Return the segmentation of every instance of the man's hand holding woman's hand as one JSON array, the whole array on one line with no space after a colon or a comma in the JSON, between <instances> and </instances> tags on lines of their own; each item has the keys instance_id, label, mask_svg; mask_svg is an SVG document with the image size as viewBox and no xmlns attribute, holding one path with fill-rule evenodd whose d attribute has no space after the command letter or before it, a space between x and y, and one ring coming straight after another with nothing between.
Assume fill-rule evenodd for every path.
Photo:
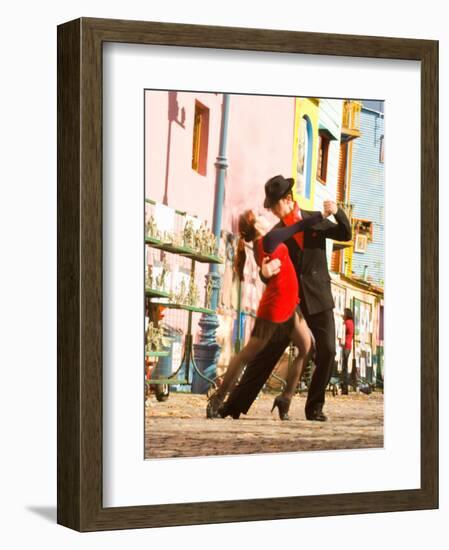
<instances>
[{"instance_id":1,"label":"man's hand holding woman's hand","mask_svg":"<svg viewBox=\"0 0 449 550\"><path fill-rule=\"evenodd\" d=\"M326 218L337 213L338 208L335 202L330 200L325 200L323 203L323 210L322 214L324 218Z\"/></svg>"},{"instance_id":2,"label":"man's hand holding woman's hand","mask_svg":"<svg viewBox=\"0 0 449 550\"><path fill-rule=\"evenodd\" d=\"M267 257L263 259L261 269L261 273L264 279L269 279L273 276L279 273L281 265L280 259L275 259L271 260ZM335 202L330 200L325 200L323 203L323 211L322 213L324 219L332 215L337 213L338 208Z\"/></svg>"},{"instance_id":3,"label":"man's hand holding woman's hand","mask_svg":"<svg viewBox=\"0 0 449 550\"><path fill-rule=\"evenodd\" d=\"M280 260L276 258L270 261L269 257L265 257L262 262L261 270L262 276L266 279L268 279L275 275L279 273L281 265Z\"/></svg>"}]
</instances>

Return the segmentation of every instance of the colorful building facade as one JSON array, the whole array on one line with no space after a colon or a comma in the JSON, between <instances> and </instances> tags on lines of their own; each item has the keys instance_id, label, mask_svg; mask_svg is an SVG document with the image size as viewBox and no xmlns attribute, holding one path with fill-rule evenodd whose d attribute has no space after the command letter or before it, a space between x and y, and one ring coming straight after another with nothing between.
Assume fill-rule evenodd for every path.
<instances>
[{"instance_id":1,"label":"colorful building facade","mask_svg":"<svg viewBox=\"0 0 449 550\"><path fill-rule=\"evenodd\" d=\"M352 263L352 271L355 275L379 285L383 285L384 277L384 126L384 116L382 112L369 108L363 107L360 116L361 137L355 141L352 168L352 178L350 192L350 201L353 205L354 232L355 236Z\"/></svg>"},{"instance_id":2,"label":"colorful building facade","mask_svg":"<svg viewBox=\"0 0 449 550\"><path fill-rule=\"evenodd\" d=\"M218 303L219 321L216 337L221 350L218 362L218 372L227 365L231 354L248 338L263 288L251 250L248 246L244 281L241 285L234 275L233 268L238 216L248 208L266 215L274 225L278 220L263 208L265 181L277 173L295 179L294 196L303 209L321 209L324 200L331 199L343 205L351 216L350 204L360 191L353 191L353 185L362 186L361 170L354 168L359 150L355 144L363 135L364 114L360 115L360 103L343 100L239 95L229 95L225 158L219 162L227 164L223 197L219 207L221 211L221 236L220 249L225 261L219 268L221 283ZM146 91L145 100L145 198L204 220L211 229L216 208L217 175L220 140L223 129L224 94L182 92ZM364 331L353 357L362 373L374 363L373 358L377 352L381 292L351 279L351 266L354 243L335 243L329 240L327 251L336 305L335 314L337 330L337 364L340 365L340 344L342 340L342 312L344 307L357 308L360 312L355 331ZM201 282L208 273L208 265L198 264L196 275ZM193 329L195 341L201 340L201 329L196 316ZM178 321L167 312L166 321L175 326ZM359 302L371 305L360 307ZM370 121L371 111L366 115Z\"/></svg>"},{"instance_id":3,"label":"colorful building facade","mask_svg":"<svg viewBox=\"0 0 449 550\"><path fill-rule=\"evenodd\" d=\"M343 322L344 309L349 308L353 312L355 324L355 333L351 365L356 366L359 376L374 384L383 384L383 325L384 307L383 296L384 250L384 227L383 222L384 196L383 142L384 136L383 115L378 111L364 107L360 101L345 101L343 108L343 118L340 148L339 174L336 199L352 218L353 240L349 243L334 243L331 264L333 292L336 306L334 311L337 331L337 366L341 369L341 343L344 337Z\"/></svg>"}]
</instances>

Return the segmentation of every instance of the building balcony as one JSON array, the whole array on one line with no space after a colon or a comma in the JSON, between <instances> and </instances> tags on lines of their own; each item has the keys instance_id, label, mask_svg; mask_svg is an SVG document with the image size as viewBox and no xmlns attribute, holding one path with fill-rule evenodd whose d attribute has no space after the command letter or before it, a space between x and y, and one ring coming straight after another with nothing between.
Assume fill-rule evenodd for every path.
<instances>
[{"instance_id":1,"label":"building balcony","mask_svg":"<svg viewBox=\"0 0 449 550\"><path fill-rule=\"evenodd\" d=\"M342 142L347 142L353 139L360 137L360 113L362 106L361 102L350 100L345 100L343 106L342 124L341 133L341 138Z\"/></svg>"}]
</instances>

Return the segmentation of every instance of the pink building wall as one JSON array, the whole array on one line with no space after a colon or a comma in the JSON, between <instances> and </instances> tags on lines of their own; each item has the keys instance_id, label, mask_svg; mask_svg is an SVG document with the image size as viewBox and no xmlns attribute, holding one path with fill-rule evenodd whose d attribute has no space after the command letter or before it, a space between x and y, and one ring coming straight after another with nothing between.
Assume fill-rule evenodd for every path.
<instances>
[{"instance_id":1,"label":"pink building wall","mask_svg":"<svg viewBox=\"0 0 449 550\"><path fill-rule=\"evenodd\" d=\"M225 191L225 202L223 216L223 228L233 232L237 231L236 223L239 213L250 207L268 216L275 223L276 219L263 208L264 196L264 184L272 175L283 174L286 178L291 176L294 129L294 98L288 98L240 95L232 95L230 102L228 154L229 164L227 172Z\"/></svg>"},{"instance_id":2,"label":"pink building wall","mask_svg":"<svg viewBox=\"0 0 449 550\"><path fill-rule=\"evenodd\" d=\"M215 189L216 171L215 162L218 155L223 98L222 94L187 92L172 93L172 97L176 96L178 107L177 120L183 121L183 126L177 122L169 122L169 92L147 91L145 98L145 151L146 173L145 183L146 197L163 203L168 171L167 205L207 220L210 228L212 223ZM229 231L236 231L236 220L240 212L248 208L263 212L264 182L272 176L280 173L289 178L291 171L294 124L294 98L239 95L231 95L230 105L227 150L228 166L226 177L222 228ZM192 169L191 165L195 99L210 109L208 155L206 176L202 176Z\"/></svg>"},{"instance_id":3,"label":"pink building wall","mask_svg":"<svg viewBox=\"0 0 449 550\"><path fill-rule=\"evenodd\" d=\"M177 121L183 121L183 126L177 122L169 122L169 92L147 91L145 97L145 165L146 169L145 186L146 197L159 202L164 202L165 189L167 184L167 205L181 211L185 211L207 221L210 228L213 214L213 205L215 190L215 168L214 163L218 154L222 96L217 94L173 92L171 96L176 98L178 105ZM202 176L192 169L192 147L195 105L196 99L210 109L208 157L206 176Z\"/></svg>"},{"instance_id":4,"label":"pink building wall","mask_svg":"<svg viewBox=\"0 0 449 550\"><path fill-rule=\"evenodd\" d=\"M145 95L145 197L160 203L165 203L172 208L195 215L204 220L212 227L214 207L216 176L215 162L218 155L221 126L223 95L210 93L147 91ZM223 230L236 233L239 214L249 208L265 214L273 224L277 222L276 218L263 208L265 181L274 175L283 174L286 178L291 176L294 130L294 98L270 97L242 95L231 95L226 156L228 160L225 184L222 225ZM209 138L206 176L202 176L192 169L192 154L195 100L209 108ZM251 310L259 301L262 289L252 255L248 255L247 270L251 271L252 285L243 285L242 308ZM223 348L219 363L227 364L230 351L230 338L232 327L227 326L230 318L222 315L220 329ZM196 270L198 281L204 280L210 265L197 263ZM193 333L196 341L199 333L197 314L193 320ZM177 327L176 315L170 310L166 315L172 325Z\"/></svg>"}]
</instances>

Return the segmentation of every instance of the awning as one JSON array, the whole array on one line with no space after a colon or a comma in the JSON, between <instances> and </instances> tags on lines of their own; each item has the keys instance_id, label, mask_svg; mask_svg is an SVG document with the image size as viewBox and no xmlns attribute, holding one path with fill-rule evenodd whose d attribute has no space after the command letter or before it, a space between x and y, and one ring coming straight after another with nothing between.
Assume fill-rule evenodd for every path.
<instances>
[{"instance_id":1,"label":"awning","mask_svg":"<svg viewBox=\"0 0 449 550\"><path fill-rule=\"evenodd\" d=\"M339 138L339 136L334 134L330 129L326 127L320 122L319 123L318 127L319 133L325 134L329 140L338 140Z\"/></svg>"}]
</instances>

